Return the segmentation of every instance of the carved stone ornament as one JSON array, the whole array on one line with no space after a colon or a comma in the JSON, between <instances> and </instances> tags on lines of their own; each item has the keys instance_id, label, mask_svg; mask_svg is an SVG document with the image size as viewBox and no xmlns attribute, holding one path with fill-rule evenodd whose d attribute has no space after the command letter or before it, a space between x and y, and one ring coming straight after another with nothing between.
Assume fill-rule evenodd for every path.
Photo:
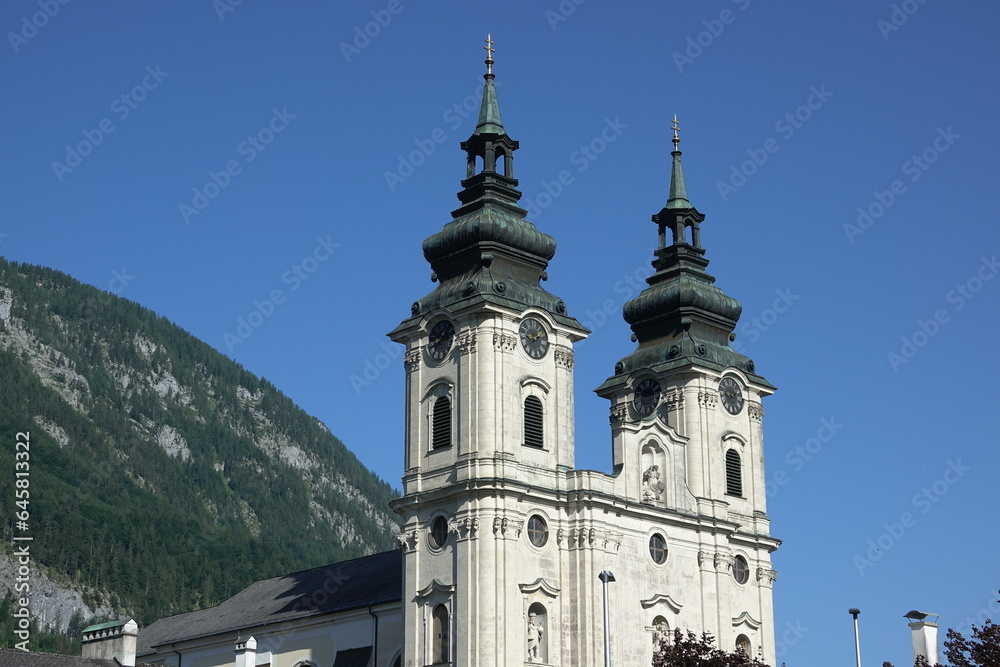
<instances>
[{"instance_id":1,"label":"carved stone ornament","mask_svg":"<svg viewBox=\"0 0 1000 667\"><path fill-rule=\"evenodd\" d=\"M700 567L703 565L707 557L707 553L703 550L699 550L697 554L697 561Z\"/></svg>"},{"instance_id":2,"label":"carved stone ornament","mask_svg":"<svg viewBox=\"0 0 1000 667\"><path fill-rule=\"evenodd\" d=\"M698 396L699 405L705 407L712 408L716 406L718 401L718 393L714 391L699 391Z\"/></svg>"},{"instance_id":3,"label":"carved stone ornament","mask_svg":"<svg viewBox=\"0 0 1000 667\"><path fill-rule=\"evenodd\" d=\"M459 351L461 355L466 355L476 350L477 336L476 332L467 332L458 337L457 344Z\"/></svg>"},{"instance_id":4,"label":"carved stone ornament","mask_svg":"<svg viewBox=\"0 0 1000 667\"><path fill-rule=\"evenodd\" d=\"M564 367L568 369L572 369L574 364L574 354L571 350L559 347L555 350L554 355L555 364L558 366Z\"/></svg>"},{"instance_id":5,"label":"carved stone ornament","mask_svg":"<svg viewBox=\"0 0 1000 667\"><path fill-rule=\"evenodd\" d=\"M665 487L664 483L661 480L660 470L658 465L652 465L643 472L641 498L643 502L652 503L658 502Z\"/></svg>"},{"instance_id":6,"label":"carved stone ornament","mask_svg":"<svg viewBox=\"0 0 1000 667\"><path fill-rule=\"evenodd\" d=\"M404 356L404 367L407 372L412 372L418 369L420 365L421 353L419 349L411 349Z\"/></svg>"},{"instance_id":7,"label":"carved stone ornament","mask_svg":"<svg viewBox=\"0 0 1000 667\"><path fill-rule=\"evenodd\" d=\"M556 533L556 540L557 544L562 545L566 537L566 532L564 528L559 528Z\"/></svg>"},{"instance_id":8,"label":"carved stone ornament","mask_svg":"<svg viewBox=\"0 0 1000 667\"><path fill-rule=\"evenodd\" d=\"M502 352L511 352L516 348L517 338L507 334L498 332L494 334L494 345L496 349Z\"/></svg>"},{"instance_id":9,"label":"carved stone ornament","mask_svg":"<svg viewBox=\"0 0 1000 667\"><path fill-rule=\"evenodd\" d=\"M621 404L619 405L614 405L611 407L609 419L611 424L620 423L625 421L628 413L626 404Z\"/></svg>"},{"instance_id":10,"label":"carved stone ornament","mask_svg":"<svg viewBox=\"0 0 1000 667\"><path fill-rule=\"evenodd\" d=\"M401 547L405 551L413 551L419 543L420 533L417 529L406 532L402 532L396 535Z\"/></svg>"},{"instance_id":11,"label":"carved stone ornament","mask_svg":"<svg viewBox=\"0 0 1000 667\"><path fill-rule=\"evenodd\" d=\"M494 518L493 527L494 536L500 539L518 539L521 534L524 522L506 517L498 517Z\"/></svg>"},{"instance_id":12,"label":"carved stone ornament","mask_svg":"<svg viewBox=\"0 0 1000 667\"><path fill-rule=\"evenodd\" d=\"M733 558L727 554L720 552L716 552L714 558L714 565L717 570L730 570L733 564Z\"/></svg>"},{"instance_id":13,"label":"carved stone ornament","mask_svg":"<svg viewBox=\"0 0 1000 667\"><path fill-rule=\"evenodd\" d=\"M679 391L671 391L663 394L662 400L666 407L666 411L675 411L683 408L684 398L683 392Z\"/></svg>"},{"instance_id":14,"label":"carved stone ornament","mask_svg":"<svg viewBox=\"0 0 1000 667\"><path fill-rule=\"evenodd\" d=\"M753 421L761 422L764 414L764 411L762 407L759 403L752 402L748 402L747 407L749 416Z\"/></svg>"},{"instance_id":15,"label":"carved stone ornament","mask_svg":"<svg viewBox=\"0 0 1000 667\"><path fill-rule=\"evenodd\" d=\"M451 521L450 530L460 539L476 538L479 526L479 518L466 518L464 519Z\"/></svg>"},{"instance_id":16,"label":"carved stone ornament","mask_svg":"<svg viewBox=\"0 0 1000 667\"><path fill-rule=\"evenodd\" d=\"M773 569L758 567L756 571L756 577L758 582L764 585L770 586L777 580L777 571Z\"/></svg>"}]
</instances>

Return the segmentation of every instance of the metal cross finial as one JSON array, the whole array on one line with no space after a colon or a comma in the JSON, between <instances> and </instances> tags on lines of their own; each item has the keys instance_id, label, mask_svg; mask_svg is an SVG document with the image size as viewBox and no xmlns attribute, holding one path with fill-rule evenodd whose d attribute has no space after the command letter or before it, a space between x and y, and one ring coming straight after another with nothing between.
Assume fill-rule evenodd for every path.
<instances>
[{"instance_id":1,"label":"metal cross finial","mask_svg":"<svg viewBox=\"0 0 1000 667\"><path fill-rule=\"evenodd\" d=\"M673 136L672 141L674 145L674 149L675 151L679 150L679 145L680 139L678 133L680 129L678 122L677 116L678 115L674 114L672 124Z\"/></svg>"},{"instance_id":2,"label":"metal cross finial","mask_svg":"<svg viewBox=\"0 0 1000 667\"><path fill-rule=\"evenodd\" d=\"M485 62L487 65L487 74L492 74L492 66L494 62L492 55L496 51L492 47L494 43L491 38L491 34L489 32L486 40L486 44L483 48L487 51L487 57Z\"/></svg>"}]
</instances>

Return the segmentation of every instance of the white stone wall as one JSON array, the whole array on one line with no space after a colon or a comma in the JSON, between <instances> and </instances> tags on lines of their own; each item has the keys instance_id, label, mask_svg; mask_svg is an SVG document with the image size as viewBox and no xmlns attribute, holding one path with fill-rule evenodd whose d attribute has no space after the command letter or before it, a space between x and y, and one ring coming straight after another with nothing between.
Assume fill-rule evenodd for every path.
<instances>
[{"instance_id":1,"label":"white stone wall","mask_svg":"<svg viewBox=\"0 0 1000 667\"><path fill-rule=\"evenodd\" d=\"M432 663L434 608L441 603L449 609L451 659L454 664L487 667L529 663L527 624L533 610L543 620L539 662L556 666L603 665L603 596L598 574L608 568L617 578L610 586L612 657L617 664L650 664L656 623L715 634L720 647L732 651L738 635L745 633L770 663L774 660L770 553L778 544L767 536L760 399L767 391L733 370L726 372L740 381L747 402L739 415L729 415L718 402L718 374L692 370L659 379L664 394L654 415L640 421L630 410L631 383L612 398L613 475L574 470L572 345L582 333L557 327L544 312L511 313L497 309L467 313L430 313L420 324L396 337L407 345L407 427L404 497L394 503L404 522L404 666L416 667ZM429 396L445 387L453 399L453 446L443 451L431 451ZM551 347L543 359L532 360L519 345L517 328L526 314L546 322ZM545 447L541 450L523 446L523 400L529 392L539 397L544 407ZM425 351L429 327L446 315L456 326L455 344L444 361L432 362ZM731 446L741 454L743 497L726 496L725 453ZM643 499L643 474L654 462L661 469L661 497ZM548 542L539 548L529 542L526 522L537 514L548 526ZM445 517L451 527L444 547L431 545L429 529L437 516ZM650 556L649 541L654 532L666 538L667 561L656 565ZM731 569L737 554L747 559L749 580L739 585Z\"/></svg>"}]
</instances>

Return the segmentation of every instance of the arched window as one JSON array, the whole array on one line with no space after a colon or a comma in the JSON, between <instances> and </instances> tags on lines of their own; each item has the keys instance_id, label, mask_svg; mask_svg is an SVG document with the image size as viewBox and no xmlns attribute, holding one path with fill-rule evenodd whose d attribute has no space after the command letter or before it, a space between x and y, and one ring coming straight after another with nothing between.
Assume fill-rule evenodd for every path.
<instances>
[{"instance_id":1,"label":"arched window","mask_svg":"<svg viewBox=\"0 0 1000 667\"><path fill-rule=\"evenodd\" d=\"M726 494L733 496L742 497L742 469L740 455L735 449L729 449L726 453L725 457L726 469Z\"/></svg>"},{"instance_id":2,"label":"arched window","mask_svg":"<svg viewBox=\"0 0 1000 667\"><path fill-rule=\"evenodd\" d=\"M432 440L431 449L438 449L450 447L452 443L451 410L451 403L449 398L445 396L440 396L435 399L432 412Z\"/></svg>"},{"instance_id":3,"label":"arched window","mask_svg":"<svg viewBox=\"0 0 1000 667\"><path fill-rule=\"evenodd\" d=\"M450 662L449 614L445 604L438 604L433 611L433 649L432 662L435 664Z\"/></svg>"},{"instance_id":4,"label":"arched window","mask_svg":"<svg viewBox=\"0 0 1000 667\"><path fill-rule=\"evenodd\" d=\"M528 395L524 401L524 444L531 447L542 448L544 444L543 411L542 403L539 398L533 395Z\"/></svg>"}]
</instances>

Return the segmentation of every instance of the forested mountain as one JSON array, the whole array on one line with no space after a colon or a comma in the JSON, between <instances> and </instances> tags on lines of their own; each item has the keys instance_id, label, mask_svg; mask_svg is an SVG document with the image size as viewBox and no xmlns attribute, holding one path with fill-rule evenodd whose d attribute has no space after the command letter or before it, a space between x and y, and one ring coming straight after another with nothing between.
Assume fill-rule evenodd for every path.
<instances>
[{"instance_id":1,"label":"forested mountain","mask_svg":"<svg viewBox=\"0 0 1000 667\"><path fill-rule=\"evenodd\" d=\"M396 522L387 505L395 491L365 468L323 424L302 411L277 389L150 310L87 285L55 270L0 260L0 435L6 443L0 453L0 512L4 549L10 554L13 534L22 535L15 524L15 433L30 431L30 516L31 560L56 580L82 592L92 609L101 603L144 624L165 615L215 604L256 580L395 547ZM14 581L0 580L9 589Z\"/></svg>"}]
</instances>

